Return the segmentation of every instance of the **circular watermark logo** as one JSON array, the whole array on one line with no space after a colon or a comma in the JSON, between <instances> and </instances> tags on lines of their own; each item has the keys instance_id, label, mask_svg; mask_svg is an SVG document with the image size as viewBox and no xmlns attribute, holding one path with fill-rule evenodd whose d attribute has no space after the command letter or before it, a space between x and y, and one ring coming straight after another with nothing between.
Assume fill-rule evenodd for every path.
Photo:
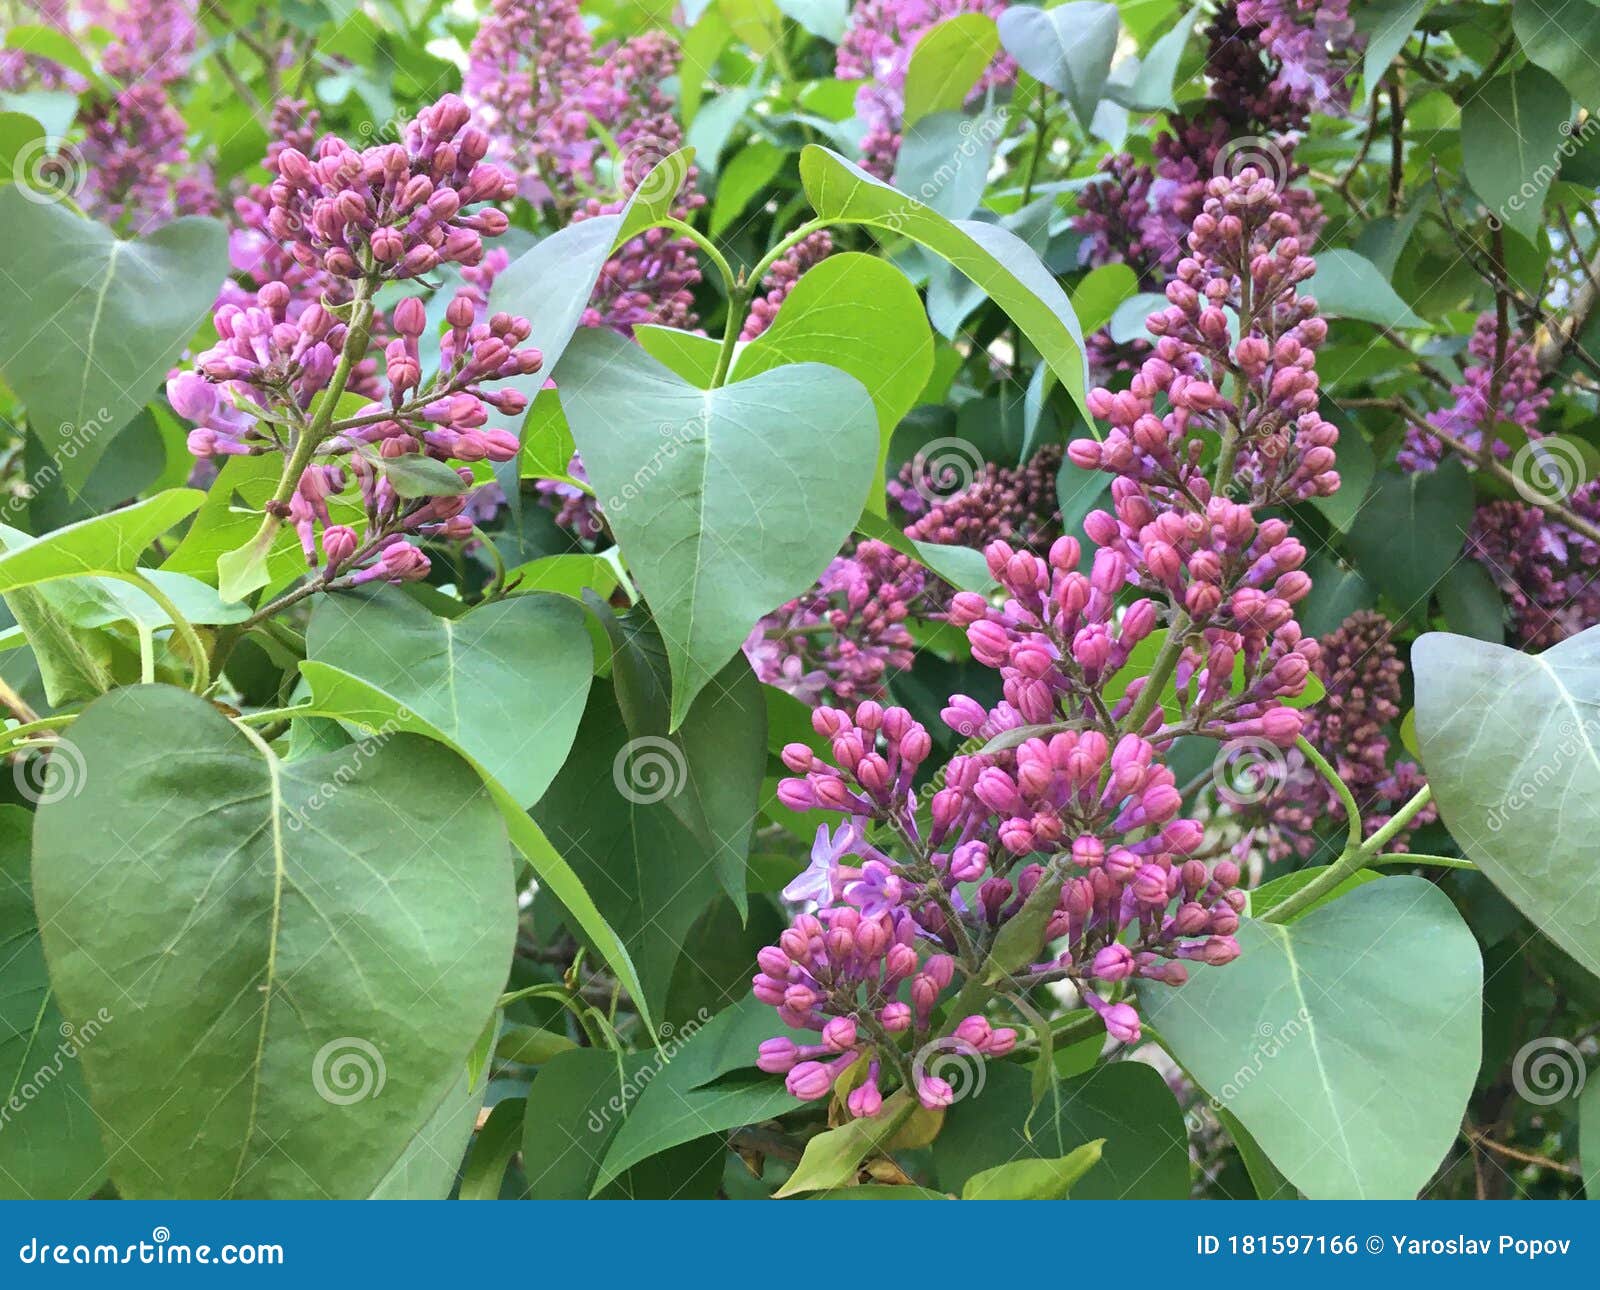
<instances>
[{"instance_id":1,"label":"circular watermark logo","mask_svg":"<svg viewBox=\"0 0 1600 1290\"><path fill-rule=\"evenodd\" d=\"M659 802L680 792L687 782L688 771L683 751L669 739L657 736L645 736L628 742L617 754L613 762L613 781L619 793L634 805L648 805Z\"/></svg>"},{"instance_id":2,"label":"circular watermark logo","mask_svg":"<svg viewBox=\"0 0 1600 1290\"><path fill-rule=\"evenodd\" d=\"M987 1064L981 1053L970 1043L952 1036L944 1036L930 1041L916 1051L912 1064L914 1080L919 1087L930 1080L941 1081L950 1088L950 1104L982 1094L986 1080Z\"/></svg>"},{"instance_id":3,"label":"circular watermark logo","mask_svg":"<svg viewBox=\"0 0 1600 1290\"><path fill-rule=\"evenodd\" d=\"M60 739L32 755L21 756L13 763L13 777L19 796L41 807L79 795L87 779L87 769L83 755L76 745L65 739Z\"/></svg>"},{"instance_id":4,"label":"circular watermark logo","mask_svg":"<svg viewBox=\"0 0 1600 1290\"><path fill-rule=\"evenodd\" d=\"M1215 159L1213 172L1216 177L1236 179L1247 169L1252 169L1271 182L1273 189L1281 192L1288 184L1290 169L1288 159L1280 145L1272 139L1262 136L1247 135L1230 140L1220 149Z\"/></svg>"},{"instance_id":5,"label":"circular watermark logo","mask_svg":"<svg viewBox=\"0 0 1600 1290\"><path fill-rule=\"evenodd\" d=\"M343 1036L327 1042L315 1055L312 1065L312 1083L318 1094L324 1101L336 1105L351 1105L380 1095L386 1082L386 1068L382 1055L372 1043L360 1037Z\"/></svg>"},{"instance_id":6,"label":"circular watermark logo","mask_svg":"<svg viewBox=\"0 0 1600 1290\"><path fill-rule=\"evenodd\" d=\"M1213 761L1212 778L1219 798L1234 806L1246 806L1260 803L1278 792L1289 780L1291 769L1283 750L1264 738L1246 736L1228 741L1221 745Z\"/></svg>"},{"instance_id":7,"label":"circular watermark logo","mask_svg":"<svg viewBox=\"0 0 1600 1290\"><path fill-rule=\"evenodd\" d=\"M1523 1100L1537 1106L1548 1106L1579 1095L1584 1087L1587 1073L1583 1058L1575 1045L1560 1037L1541 1037L1530 1041L1517 1052L1512 1063L1512 1080L1515 1091Z\"/></svg>"},{"instance_id":8,"label":"circular watermark logo","mask_svg":"<svg viewBox=\"0 0 1600 1290\"><path fill-rule=\"evenodd\" d=\"M983 455L975 445L963 438L951 436L938 438L925 444L912 458L913 488L920 497L932 506L957 496L971 486L984 465Z\"/></svg>"}]
</instances>

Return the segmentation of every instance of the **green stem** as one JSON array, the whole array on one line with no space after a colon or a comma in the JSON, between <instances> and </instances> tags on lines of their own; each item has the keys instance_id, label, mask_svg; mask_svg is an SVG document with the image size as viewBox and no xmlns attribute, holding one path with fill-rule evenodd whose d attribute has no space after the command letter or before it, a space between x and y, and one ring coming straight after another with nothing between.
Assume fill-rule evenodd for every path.
<instances>
[{"instance_id":1,"label":"green stem","mask_svg":"<svg viewBox=\"0 0 1600 1290\"><path fill-rule=\"evenodd\" d=\"M1422 853L1390 853L1385 855L1372 857L1368 862L1368 867L1396 866L1412 864L1427 865L1478 872L1478 866L1470 860Z\"/></svg>"},{"instance_id":2,"label":"green stem","mask_svg":"<svg viewBox=\"0 0 1600 1290\"><path fill-rule=\"evenodd\" d=\"M1178 610L1167 637L1146 681L1123 724L1124 730L1135 733L1140 732L1157 703L1181 656L1184 645L1184 637L1190 625L1186 612Z\"/></svg>"},{"instance_id":3,"label":"green stem","mask_svg":"<svg viewBox=\"0 0 1600 1290\"><path fill-rule=\"evenodd\" d=\"M1315 879L1261 916L1260 922L1272 924L1284 923L1328 894L1355 873L1368 865L1381 862L1379 854L1384 846L1405 828L1410 821L1431 799L1431 787L1426 785L1400 808L1390 820L1363 843L1347 846L1342 854Z\"/></svg>"},{"instance_id":4,"label":"green stem","mask_svg":"<svg viewBox=\"0 0 1600 1290\"><path fill-rule=\"evenodd\" d=\"M0 754L7 752L33 734L55 731L77 720L76 714L58 714L53 716L25 723L0 731Z\"/></svg>"},{"instance_id":5,"label":"green stem","mask_svg":"<svg viewBox=\"0 0 1600 1290\"><path fill-rule=\"evenodd\" d=\"M812 234L832 226L840 221L818 217L810 220L798 226L773 246L751 271L748 281L757 287L774 264L796 245Z\"/></svg>"},{"instance_id":6,"label":"green stem","mask_svg":"<svg viewBox=\"0 0 1600 1290\"><path fill-rule=\"evenodd\" d=\"M1297 738L1297 747L1322 775L1338 796L1346 812L1348 821L1347 848L1359 848L1362 842L1363 828L1359 808L1352 794L1334 768L1313 745L1302 736Z\"/></svg>"},{"instance_id":7,"label":"green stem","mask_svg":"<svg viewBox=\"0 0 1600 1290\"><path fill-rule=\"evenodd\" d=\"M192 668L191 689L201 695L210 687L211 672L208 653L195 629L170 598L151 581L136 572L111 575L134 586L153 600L168 617L190 658Z\"/></svg>"}]
</instances>

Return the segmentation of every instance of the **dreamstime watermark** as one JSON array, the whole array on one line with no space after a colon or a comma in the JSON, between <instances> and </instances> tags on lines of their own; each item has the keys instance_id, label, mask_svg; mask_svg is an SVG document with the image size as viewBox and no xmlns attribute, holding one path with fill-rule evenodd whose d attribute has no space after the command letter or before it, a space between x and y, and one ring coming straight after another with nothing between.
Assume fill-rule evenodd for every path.
<instances>
[{"instance_id":1,"label":"dreamstime watermark","mask_svg":"<svg viewBox=\"0 0 1600 1290\"><path fill-rule=\"evenodd\" d=\"M1219 798L1235 807L1256 805L1272 797L1309 771L1304 758L1296 751L1291 755L1263 737L1244 736L1224 742L1219 748L1212 765L1212 778Z\"/></svg>"},{"instance_id":2,"label":"dreamstime watermark","mask_svg":"<svg viewBox=\"0 0 1600 1290\"><path fill-rule=\"evenodd\" d=\"M386 1083L386 1065L380 1051L368 1040L355 1036L342 1036L325 1043L314 1056L311 1068L312 1085L324 1101L334 1105L344 1106L379 1097Z\"/></svg>"},{"instance_id":3,"label":"dreamstime watermark","mask_svg":"<svg viewBox=\"0 0 1600 1290\"><path fill-rule=\"evenodd\" d=\"M1232 139L1220 149L1214 161L1213 173L1216 178L1236 179L1247 169L1252 169L1271 182L1274 191L1281 192L1288 186L1291 168L1286 153L1276 140L1263 136L1246 135Z\"/></svg>"},{"instance_id":4,"label":"dreamstime watermark","mask_svg":"<svg viewBox=\"0 0 1600 1290\"><path fill-rule=\"evenodd\" d=\"M89 169L80 152L71 145L55 145L41 135L19 148L12 158L11 179L24 199L36 205L48 205L76 199L88 181Z\"/></svg>"},{"instance_id":5,"label":"dreamstime watermark","mask_svg":"<svg viewBox=\"0 0 1600 1290\"><path fill-rule=\"evenodd\" d=\"M1583 1056L1575 1045L1563 1038L1546 1036L1531 1040L1519 1049L1512 1060L1512 1082L1517 1095L1528 1103L1539 1106L1550 1106L1581 1094L1586 1083L1587 1071Z\"/></svg>"},{"instance_id":6,"label":"dreamstime watermark","mask_svg":"<svg viewBox=\"0 0 1600 1290\"><path fill-rule=\"evenodd\" d=\"M409 710L402 708L379 728L342 750L344 757L334 774L320 783L302 803L288 812L287 827L290 832L297 832L309 824L309 817L330 803L336 794L359 775L364 765L382 749L389 739L404 731L404 724L412 718Z\"/></svg>"},{"instance_id":7,"label":"dreamstime watermark","mask_svg":"<svg viewBox=\"0 0 1600 1290\"><path fill-rule=\"evenodd\" d=\"M1505 220L1507 212L1518 213L1528 208L1542 206L1547 191L1559 176L1562 161L1572 158L1600 128L1600 115L1589 114L1579 126L1565 120L1560 127L1561 141L1548 161L1541 163L1506 200L1503 206L1490 216L1491 229L1498 229Z\"/></svg>"},{"instance_id":8,"label":"dreamstime watermark","mask_svg":"<svg viewBox=\"0 0 1600 1290\"><path fill-rule=\"evenodd\" d=\"M1586 719L1581 723L1564 721L1559 728L1560 738L1550 757L1507 793L1504 799L1489 812L1485 822L1489 831L1496 834L1519 812L1534 801L1557 777L1566 763L1572 759L1589 755L1589 751L1600 739L1600 720Z\"/></svg>"},{"instance_id":9,"label":"dreamstime watermark","mask_svg":"<svg viewBox=\"0 0 1600 1290\"><path fill-rule=\"evenodd\" d=\"M681 449L698 440L708 438L710 429L709 411L681 423L663 423L657 429L663 441L647 461L636 470L630 480L622 486L621 492L608 498L603 509L610 515L620 514L625 507L642 496L647 488L676 456Z\"/></svg>"},{"instance_id":10,"label":"dreamstime watermark","mask_svg":"<svg viewBox=\"0 0 1600 1290\"><path fill-rule=\"evenodd\" d=\"M0 1132L9 1124L13 1115L19 1115L63 1074L66 1062L75 1059L115 1019L109 1010L102 1007L94 1016L76 1026L70 1021L62 1021L58 1029L61 1039L51 1057L13 1088L7 1101L0 1105Z\"/></svg>"},{"instance_id":11,"label":"dreamstime watermark","mask_svg":"<svg viewBox=\"0 0 1600 1290\"><path fill-rule=\"evenodd\" d=\"M613 760L612 773L615 787L624 798L635 805L650 805L676 795L684 788L688 778L688 770L685 757L678 745L668 738L659 736L644 736L630 741L620 749Z\"/></svg>"},{"instance_id":12,"label":"dreamstime watermark","mask_svg":"<svg viewBox=\"0 0 1600 1290\"><path fill-rule=\"evenodd\" d=\"M18 756L13 764L13 780L18 793L25 800L37 806L45 806L77 796L87 782L87 765L81 750L67 738L57 738L47 746Z\"/></svg>"},{"instance_id":13,"label":"dreamstime watermark","mask_svg":"<svg viewBox=\"0 0 1600 1290\"><path fill-rule=\"evenodd\" d=\"M936 506L958 495L970 487L985 464L983 454L968 440L955 436L936 438L923 445L912 458L911 469L913 487L918 496L931 505Z\"/></svg>"},{"instance_id":14,"label":"dreamstime watermark","mask_svg":"<svg viewBox=\"0 0 1600 1290\"><path fill-rule=\"evenodd\" d=\"M1267 1064L1277 1058L1294 1042L1309 1030L1311 1018L1308 1010L1303 1006L1287 1022L1276 1026L1270 1021L1262 1021L1256 1028L1257 1042L1246 1062L1236 1069L1232 1076L1215 1089L1209 1091L1205 1100L1192 1107L1185 1118L1192 1133L1205 1129L1203 1114L1207 1109L1214 1113L1224 1110L1252 1085L1265 1069Z\"/></svg>"},{"instance_id":15,"label":"dreamstime watermark","mask_svg":"<svg viewBox=\"0 0 1600 1290\"><path fill-rule=\"evenodd\" d=\"M1004 135L1009 119L1007 111L1002 107L979 118L964 118L958 127L959 141L953 153L918 185L915 191L902 194L911 197L924 206L931 204L940 194L951 186L965 169L976 160L982 159L986 166L990 148ZM917 211L916 207L908 206L889 211L880 217L881 224L898 234Z\"/></svg>"},{"instance_id":16,"label":"dreamstime watermark","mask_svg":"<svg viewBox=\"0 0 1600 1290\"><path fill-rule=\"evenodd\" d=\"M709 1009L701 1008L693 1018L676 1027L671 1023L663 1023L658 1033L661 1043L655 1060L647 1064L622 1083L620 1089L599 1106L591 1110L587 1120L587 1131L598 1136L617 1115L623 1114L683 1046L689 1042L712 1018Z\"/></svg>"},{"instance_id":17,"label":"dreamstime watermark","mask_svg":"<svg viewBox=\"0 0 1600 1290\"><path fill-rule=\"evenodd\" d=\"M987 1064L982 1053L972 1044L953 1035L934 1038L917 1050L912 1059L913 1079L918 1088L931 1081L942 1081L951 1091L950 1104L981 1095L986 1084Z\"/></svg>"},{"instance_id":18,"label":"dreamstime watermark","mask_svg":"<svg viewBox=\"0 0 1600 1290\"><path fill-rule=\"evenodd\" d=\"M16 527L11 520L21 518L30 503L39 493L53 485L62 475L63 463L73 461L102 435L111 429L109 408L101 407L87 420L81 423L63 422L59 424L55 441L49 445L49 458L25 479L12 486L9 493L0 504L0 522Z\"/></svg>"}]
</instances>

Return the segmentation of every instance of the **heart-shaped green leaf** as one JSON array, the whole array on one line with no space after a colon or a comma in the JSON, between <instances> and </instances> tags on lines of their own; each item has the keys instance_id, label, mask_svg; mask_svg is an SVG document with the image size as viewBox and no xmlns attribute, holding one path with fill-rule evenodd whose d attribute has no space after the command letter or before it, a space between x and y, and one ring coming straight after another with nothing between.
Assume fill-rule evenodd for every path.
<instances>
[{"instance_id":1,"label":"heart-shaped green leaf","mask_svg":"<svg viewBox=\"0 0 1600 1290\"><path fill-rule=\"evenodd\" d=\"M877 413L880 443L871 496L875 511L885 513L883 466L894 430L917 400L933 369L933 340L920 297L900 270L876 257L853 253L834 254L806 272L793 287L770 327L742 350L733 368L736 379L743 380L784 365L809 362L831 364L853 376L868 390Z\"/></svg>"},{"instance_id":2,"label":"heart-shaped green leaf","mask_svg":"<svg viewBox=\"0 0 1600 1290\"><path fill-rule=\"evenodd\" d=\"M1147 983L1139 991L1149 1021L1193 1078L1245 1127L1286 1178L1310 1199L1411 1198L1425 1185L1454 1141L1478 1072L1481 1052L1482 962L1476 941L1443 891L1420 878L1390 877L1365 884L1283 926L1245 919L1239 931L1240 956L1224 967L1191 966L1192 979L1181 989Z\"/></svg>"},{"instance_id":3,"label":"heart-shaped green leaf","mask_svg":"<svg viewBox=\"0 0 1600 1290\"><path fill-rule=\"evenodd\" d=\"M286 763L200 698L163 686L114 691L86 708L61 751L74 790L40 807L34 829L35 892L47 958L63 1015L79 1026L105 1009L111 1017L83 1052L84 1070L121 1194L130 1197L350 1197L370 1194L437 1110L496 1006L510 963L517 918L505 832L495 807L468 764L436 742L398 734Z\"/></svg>"},{"instance_id":4,"label":"heart-shaped green leaf","mask_svg":"<svg viewBox=\"0 0 1600 1290\"><path fill-rule=\"evenodd\" d=\"M1106 86L1121 27L1117 5L1089 0L1076 0L1047 10L1023 5L1011 5L999 18L999 32L1006 49L1029 74L1066 96L1080 125L1087 131Z\"/></svg>"},{"instance_id":5,"label":"heart-shaped green leaf","mask_svg":"<svg viewBox=\"0 0 1600 1290\"><path fill-rule=\"evenodd\" d=\"M30 430L59 465L68 486L82 485L109 442L154 393L211 308L228 271L226 232L218 221L196 217L180 218L141 238L121 242L107 228L16 186L0 187L0 274L10 283L27 285L0 315L0 372L28 408Z\"/></svg>"},{"instance_id":6,"label":"heart-shaped green leaf","mask_svg":"<svg viewBox=\"0 0 1600 1290\"><path fill-rule=\"evenodd\" d=\"M592 674L592 656L582 608L566 596L528 595L484 605L454 620L439 617L397 589L383 588L368 592L322 598L306 632L307 659L341 668L392 697L492 775L524 810L536 802L550 784L570 748L585 706Z\"/></svg>"},{"instance_id":7,"label":"heart-shaped green leaf","mask_svg":"<svg viewBox=\"0 0 1600 1290\"><path fill-rule=\"evenodd\" d=\"M1600 976L1600 855L1593 842L1600 829L1600 731L1594 715L1600 702L1600 628L1592 628L1535 655L1459 635L1429 632L1412 645L1412 663L1416 680L1415 730L1423 764L1445 824L1463 851L1537 927L1595 975Z\"/></svg>"},{"instance_id":8,"label":"heart-shaped green leaf","mask_svg":"<svg viewBox=\"0 0 1600 1290\"><path fill-rule=\"evenodd\" d=\"M633 578L649 603L666 644L673 678L671 729L678 728L695 697L735 653L759 618L810 586L837 552L861 512L878 452L877 420L867 389L842 370L813 363L790 365L715 390L697 390L634 345L609 332L590 331L574 339L563 361L560 391L575 441Z\"/></svg>"}]
</instances>

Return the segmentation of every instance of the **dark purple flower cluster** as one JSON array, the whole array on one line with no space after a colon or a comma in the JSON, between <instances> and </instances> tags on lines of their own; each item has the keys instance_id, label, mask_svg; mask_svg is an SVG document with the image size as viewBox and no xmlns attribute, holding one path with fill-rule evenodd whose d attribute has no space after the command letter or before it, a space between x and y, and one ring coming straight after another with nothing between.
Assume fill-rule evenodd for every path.
<instances>
[{"instance_id":1,"label":"dark purple flower cluster","mask_svg":"<svg viewBox=\"0 0 1600 1290\"><path fill-rule=\"evenodd\" d=\"M910 522L904 531L911 539L983 550L992 541L1004 541L1042 554L1062 532L1057 486L1064 450L1058 445L1046 445L1021 467L1010 467L987 461L969 484L947 498L930 489L917 460L910 461L888 485L889 497Z\"/></svg>"},{"instance_id":2,"label":"dark purple flower cluster","mask_svg":"<svg viewBox=\"0 0 1600 1290\"><path fill-rule=\"evenodd\" d=\"M834 247L831 235L825 228L810 235L797 243L782 257L773 264L761 283L763 294L752 301L740 335L741 340L750 341L762 334L770 327L781 305L800 278L806 271L833 253Z\"/></svg>"},{"instance_id":3,"label":"dark purple flower cluster","mask_svg":"<svg viewBox=\"0 0 1600 1290\"><path fill-rule=\"evenodd\" d=\"M1534 506L1511 500L1497 500L1479 506L1467 542L1466 553L1484 566L1506 599L1513 637L1523 647L1542 649L1600 623L1600 545ZM1564 501L1564 505L1591 524L1600 524L1600 481L1580 484Z\"/></svg>"},{"instance_id":4,"label":"dark purple flower cluster","mask_svg":"<svg viewBox=\"0 0 1600 1290\"><path fill-rule=\"evenodd\" d=\"M1489 434L1488 448L1497 459L1511 456L1512 446L1493 432L1502 422L1515 426L1531 437L1538 437L1538 420L1551 399L1533 346L1515 335L1509 339L1500 371L1498 408L1490 408L1496 378L1495 361L1498 338L1496 314L1488 311L1478 317L1468 347L1469 362L1464 369L1462 382L1451 388L1452 404L1428 415L1427 422L1479 453L1485 446L1485 433ZM1407 471L1434 470L1449 449L1436 437L1413 425L1397 457L1398 464Z\"/></svg>"},{"instance_id":5,"label":"dark purple flower cluster","mask_svg":"<svg viewBox=\"0 0 1600 1290\"><path fill-rule=\"evenodd\" d=\"M892 175L901 140L905 81L914 47L924 33L947 18L972 11L998 17L1007 7L1006 0L863 0L851 10L850 23L836 53L836 76L842 80L863 80L856 99L857 113L868 129L861 146L862 166L885 180ZM1014 60L1002 52L995 57L973 88L969 101L979 98L989 89L1013 82L1018 71Z\"/></svg>"},{"instance_id":6,"label":"dark purple flower cluster","mask_svg":"<svg viewBox=\"0 0 1600 1290\"><path fill-rule=\"evenodd\" d=\"M832 560L814 588L759 620L742 648L761 681L790 693L810 705L884 698L888 677L911 666L915 643L905 623L928 582L923 566L882 542L868 539Z\"/></svg>"}]
</instances>

